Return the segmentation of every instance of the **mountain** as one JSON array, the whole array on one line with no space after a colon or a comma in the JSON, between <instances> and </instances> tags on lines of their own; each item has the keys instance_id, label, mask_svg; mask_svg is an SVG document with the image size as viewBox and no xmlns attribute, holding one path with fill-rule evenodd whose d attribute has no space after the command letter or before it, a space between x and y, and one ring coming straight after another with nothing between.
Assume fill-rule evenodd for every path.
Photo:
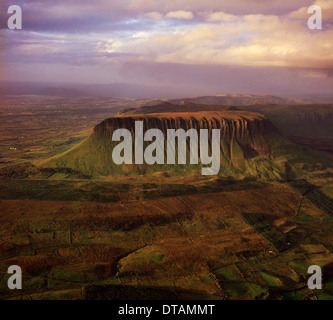
<instances>
[{"instance_id":1,"label":"mountain","mask_svg":"<svg viewBox=\"0 0 333 320\"><path fill-rule=\"evenodd\" d=\"M281 133L296 143L326 153L333 154L333 104L302 104L298 105L290 104L285 105L277 104L258 104L230 106L224 105L208 104L213 101L208 96L208 100L197 98L191 100L209 103L205 105L189 102L187 98L182 101L174 100L174 103L165 101L155 105L148 105L137 108L125 109L119 111L119 115L125 115L167 112L187 112L210 111L237 110L256 112L264 115L269 118Z\"/></svg>"},{"instance_id":2,"label":"mountain","mask_svg":"<svg viewBox=\"0 0 333 320\"><path fill-rule=\"evenodd\" d=\"M295 105L267 105L262 105L242 106L238 109L262 113L268 117L279 129L282 132L286 135L293 135L313 137L333 137L333 104L317 104Z\"/></svg>"},{"instance_id":3,"label":"mountain","mask_svg":"<svg viewBox=\"0 0 333 320\"><path fill-rule=\"evenodd\" d=\"M84 91L77 88L69 87L63 84L56 85L51 83L19 82L12 83L8 82L1 82L0 87L0 96L23 95L49 96L66 97L82 97L88 95Z\"/></svg>"},{"instance_id":4,"label":"mountain","mask_svg":"<svg viewBox=\"0 0 333 320\"><path fill-rule=\"evenodd\" d=\"M166 113L164 112L171 113L187 113L205 111L218 111L233 110L237 110L237 107L232 107L221 105L204 105L187 102L183 101L178 105L170 102L164 101L154 105L148 105L136 108L130 108L122 109L117 113L122 116L129 116L139 114L145 114Z\"/></svg>"},{"instance_id":5,"label":"mountain","mask_svg":"<svg viewBox=\"0 0 333 320\"><path fill-rule=\"evenodd\" d=\"M17 95L35 95L65 97L86 97L111 98L153 99L158 99L178 105L184 102L188 102L197 104L212 105L244 106L258 104L297 104L320 103L331 103L333 100L333 95L320 95L316 97L290 98L283 98L271 95L235 94L225 94L205 96L196 96L203 93L205 89L183 85L168 85L119 83L98 84L88 83L47 82L30 82L24 81L12 82L0 80L0 96Z\"/></svg>"},{"instance_id":6,"label":"mountain","mask_svg":"<svg viewBox=\"0 0 333 320\"><path fill-rule=\"evenodd\" d=\"M131 131L134 140L135 121L144 121L144 132L149 129L160 129L166 139L168 129L201 129L217 129L221 129L220 153L221 169L219 173L222 176L230 176L239 178L252 177L272 179L289 179L305 167L310 168L318 163L318 159L283 137L272 123L263 115L251 112L226 110L224 111L206 111L187 113L182 112L176 113L138 114L118 116L107 119L96 125L91 136L75 147L65 153L55 157L44 163L42 167L61 168L69 168L82 173L94 176L155 174L161 172L176 175L198 174L202 165L146 165L118 165L114 164L112 157L112 150L120 142L113 142L111 138L115 130L123 128ZM187 142L187 157L190 153L189 142ZM146 142L145 147L152 142ZM209 143L211 147L211 133Z\"/></svg>"},{"instance_id":7,"label":"mountain","mask_svg":"<svg viewBox=\"0 0 333 320\"><path fill-rule=\"evenodd\" d=\"M282 133L295 143L302 145L306 147L333 155L333 104L308 104L304 105L256 105L239 108L243 110L250 110L255 112L259 112L267 116Z\"/></svg>"},{"instance_id":8,"label":"mountain","mask_svg":"<svg viewBox=\"0 0 333 320\"><path fill-rule=\"evenodd\" d=\"M240 94L223 94L225 95L211 96L206 96L189 98L179 99L173 99L167 100L173 104L180 104L186 102L197 104L208 105L220 105L239 106L243 106L263 103L268 104L285 104L290 103L294 100L290 99L286 99L274 96L268 95L262 95Z\"/></svg>"},{"instance_id":9,"label":"mountain","mask_svg":"<svg viewBox=\"0 0 333 320\"><path fill-rule=\"evenodd\" d=\"M173 113L187 112L236 110L249 111L262 114L269 118L280 131L286 135L294 135L314 137L333 137L333 104L316 104L294 105L267 104L239 105L233 106L229 105L209 104L200 104L185 100L181 101L173 101L180 104L173 103L166 101L162 102L156 105L149 105L136 108L121 109L118 114L124 116L128 116L138 114Z\"/></svg>"},{"instance_id":10,"label":"mountain","mask_svg":"<svg viewBox=\"0 0 333 320\"><path fill-rule=\"evenodd\" d=\"M86 84L64 83L51 83L29 82L12 82L0 81L0 96L17 95L35 95L46 96L69 97L87 97L110 98L121 98L144 99L156 99L172 97L181 97L185 95L192 95L196 90L195 88L179 86L166 86L139 84L121 83L99 84Z\"/></svg>"}]
</instances>

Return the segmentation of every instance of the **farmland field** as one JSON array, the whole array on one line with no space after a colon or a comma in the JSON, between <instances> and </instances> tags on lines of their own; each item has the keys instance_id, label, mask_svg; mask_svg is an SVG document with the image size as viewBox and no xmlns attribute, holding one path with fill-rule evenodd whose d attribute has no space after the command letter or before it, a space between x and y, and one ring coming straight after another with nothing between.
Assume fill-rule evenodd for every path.
<instances>
[{"instance_id":1,"label":"farmland field","mask_svg":"<svg viewBox=\"0 0 333 320\"><path fill-rule=\"evenodd\" d=\"M34 98L10 98L2 103L0 190L0 299L243 299L332 299L333 267L332 209L333 183L331 171L319 167L307 179L283 180L225 177L205 177L193 174L183 176L158 172L153 176L133 175L95 177L69 168L46 168L38 165L53 155L66 151L88 136L96 123L117 112L121 106L137 105L139 101L84 100L89 108L84 107L84 101ZM11 265L20 265L23 272L24 289L20 293L7 291L7 268ZM315 264L324 268L324 287L321 291L307 289L307 268Z\"/></svg>"}]
</instances>

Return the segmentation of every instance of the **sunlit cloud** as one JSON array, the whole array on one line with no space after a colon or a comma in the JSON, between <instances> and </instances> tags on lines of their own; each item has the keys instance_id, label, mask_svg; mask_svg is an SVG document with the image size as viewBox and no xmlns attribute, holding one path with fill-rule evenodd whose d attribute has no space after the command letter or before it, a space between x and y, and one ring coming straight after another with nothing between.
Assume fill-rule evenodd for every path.
<instances>
[{"instance_id":1,"label":"sunlit cloud","mask_svg":"<svg viewBox=\"0 0 333 320\"><path fill-rule=\"evenodd\" d=\"M317 5L321 8L323 12L323 16L324 20L329 21L327 22L333 23L333 0L317 0L312 2L315 5ZM303 6L296 10L292 11L289 15L290 18L301 19L308 19L309 15L308 12L308 8L307 6Z\"/></svg>"},{"instance_id":2,"label":"sunlit cloud","mask_svg":"<svg viewBox=\"0 0 333 320\"><path fill-rule=\"evenodd\" d=\"M194 16L192 12L188 11L184 11L180 10L181 11L174 11L168 12L165 16L166 19L179 19L190 20L194 18Z\"/></svg>"},{"instance_id":3,"label":"sunlit cloud","mask_svg":"<svg viewBox=\"0 0 333 320\"><path fill-rule=\"evenodd\" d=\"M206 15L206 18L208 22L235 22L240 21L241 17L232 14L228 14L224 12L215 12Z\"/></svg>"},{"instance_id":4,"label":"sunlit cloud","mask_svg":"<svg viewBox=\"0 0 333 320\"><path fill-rule=\"evenodd\" d=\"M164 18L164 15L159 12L147 12L149 13L145 13L142 17L144 18L156 20L160 20Z\"/></svg>"},{"instance_id":5,"label":"sunlit cloud","mask_svg":"<svg viewBox=\"0 0 333 320\"><path fill-rule=\"evenodd\" d=\"M190 64L223 64L253 66L268 66L322 68L333 68L333 42L327 40L333 38L333 30L325 30L318 33L312 33L302 21L295 21L283 16L265 15L251 15L237 16L235 20L231 15L225 15L219 12L215 16L209 15L207 19L215 21L222 20L222 24L209 24L193 26L185 26L172 32L166 32L161 34L145 33L142 37L138 35L134 38L123 39L117 42L117 50L122 53L135 52L142 59L163 62ZM105 42L104 52L115 52L114 40Z\"/></svg>"}]
</instances>

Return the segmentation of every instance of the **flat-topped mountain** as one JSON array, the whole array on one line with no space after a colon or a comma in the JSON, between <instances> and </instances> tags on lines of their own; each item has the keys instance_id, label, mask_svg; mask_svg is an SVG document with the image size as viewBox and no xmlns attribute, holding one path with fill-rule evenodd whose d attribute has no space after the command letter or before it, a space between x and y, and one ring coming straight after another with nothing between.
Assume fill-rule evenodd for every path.
<instances>
[{"instance_id":1,"label":"flat-topped mountain","mask_svg":"<svg viewBox=\"0 0 333 320\"><path fill-rule=\"evenodd\" d=\"M63 154L53 158L43 165L47 167L70 168L89 175L131 175L154 174L160 172L183 175L194 174L198 173L202 165L189 165L189 159L186 165L176 165L161 164L147 165L127 164L117 165L113 162L112 151L120 142L112 141L112 135L118 129L126 129L131 132L134 140L136 121L142 121L144 132L150 129L160 129L166 138L168 129L182 129L186 131L190 129L208 129L210 140L212 129L220 129L221 136L220 143L220 155L221 169L219 173L222 176L247 177L256 177L274 179L282 179L287 178L298 170L297 165L302 162L313 164L318 160L304 153L301 148L293 144L289 140L282 136L272 123L263 115L256 113L244 111L226 111L207 111L187 113L182 112L176 113L138 114L118 116L106 119L94 127L92 135L75 147ZM190 155L190 143L187 139L187 155ZM145 147L152 142L144 142ZM211 147L211 139L209 145L209 151Z\"/></svg>"},{"instance_id":2,"label":"flat-topped mountain","mask_svg":"<svg viewBox=\"0 0 333 320\"><path fill-rule=\"evenodd\" d=\"M182 129L187 130L192 129L221 129L222 137L229 138L235 137L240 138L246 136L254 135L256 130L257 132L269 129L276 131L266 117L260 114L251 112L244 111L240 112L236 111L203 111L201 112L181 112L175 113L169 112L163 113L122 115L104 120L93 129L93 137L111 137L115 130L123 128L128 129L133 133L135 121L143 121L145 131L154 128L162 130L165 134L167 129Z\"/></svg>"}]
</instances>

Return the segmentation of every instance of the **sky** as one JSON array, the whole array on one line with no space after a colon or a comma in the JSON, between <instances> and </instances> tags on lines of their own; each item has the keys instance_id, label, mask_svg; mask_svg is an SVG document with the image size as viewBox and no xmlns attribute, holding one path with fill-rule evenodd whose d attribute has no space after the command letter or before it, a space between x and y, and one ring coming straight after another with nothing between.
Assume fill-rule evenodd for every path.
<instances>
[{"instance_id":1,"label":"sky","mask_svg":"<svg viewBox=\"0 0 333 320\"><path fill-rule=\"evenodd\" d=\"M255 93L293 96L331 94L333 86L333 0L176 0L26 0L0 1L0 81L23 81L96 84L125 83L166 87L191 88L194 94ZM7 26L7 8L12 4L21 5L23 16L23 30L9 30ZM309 30L307 23L309 16L308 7L314 4L321 6L323 14L323 30Z\"/></svg>"}]
</instances>

